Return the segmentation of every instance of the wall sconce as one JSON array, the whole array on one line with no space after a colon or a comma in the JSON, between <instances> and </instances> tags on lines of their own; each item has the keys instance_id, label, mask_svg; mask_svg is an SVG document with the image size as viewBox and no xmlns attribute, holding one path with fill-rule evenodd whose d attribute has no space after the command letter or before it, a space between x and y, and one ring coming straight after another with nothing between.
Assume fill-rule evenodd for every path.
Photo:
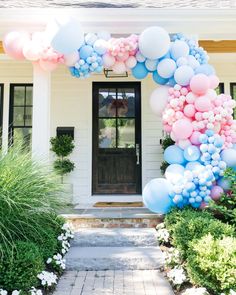
<instances>
[{"instance_id":1,"label":"wall sconce","mask_svg":"<svg viewBox=\"0 0 236 295\"><path fill-rule=\"evenodd\" d=\"M127 71L121 74L116 74L112 71L114 70L104 69L104 74L106 78L126 78L128 77L128 73Z\"/></svg>"}]
</instances>

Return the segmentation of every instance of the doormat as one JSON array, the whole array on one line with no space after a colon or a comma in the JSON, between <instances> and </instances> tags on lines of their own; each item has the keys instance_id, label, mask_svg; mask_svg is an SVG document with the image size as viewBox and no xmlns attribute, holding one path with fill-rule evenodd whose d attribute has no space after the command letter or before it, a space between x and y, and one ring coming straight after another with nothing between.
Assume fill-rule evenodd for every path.
<instances>
[{"instance_id":1,"label":"doormat","mask_svg":"<svg viewBox=\"0 0 236 295\"><path fill-rule=\"evenodd\" d=\"M141 202L98 202L94 204L93 207L143 207L143 203Z\"/></svg>"}]
</instances>

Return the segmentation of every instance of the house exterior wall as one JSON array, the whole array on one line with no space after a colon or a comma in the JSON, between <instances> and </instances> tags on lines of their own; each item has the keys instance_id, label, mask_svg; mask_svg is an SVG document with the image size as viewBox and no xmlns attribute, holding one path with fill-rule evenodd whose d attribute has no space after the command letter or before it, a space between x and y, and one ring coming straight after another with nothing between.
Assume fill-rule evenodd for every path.
<instances>
[{"instance_id":1,"label":"house exterior wall","mask_svg":"<svg viewBox=\"0 0 236 295\"><path fill-rule=\"evenodd\" d=\"M61 67L52 73L51 82L51 123L50 132L51 136L56 136L56 127L61 126L75 126L75 144L76 146L71 158L76 164L75 170L67 177L67 181L73 183L74 189L74 203L89 203L93 197L89 198L91 196L92 172L92 81L134 81L133 77L116 79L107 79L102 75L93 75L90 79L81 80L72 77L65 67ZM160 140L162 137L162 128L160 119L153 115L149 107L149 98L150 94L157 86L150 77L141 81L142 125L142 188L150 180L161 175L159 167L162 160L162 152L160 144ZM33 70L31 64L27 62L19 62L8 60L0 60L0 83L4 83L4 104L3 108L4 112L3 121L3 149L7 148L9 101L9 87L11 83L32 83L33 79ZM218 75L225 84L225 92L229 94L229 82L236 82L236 54L211 54L211 63L216 69ZM53 154L50 158L53 159Z\"/></svg>"}]
</instances>

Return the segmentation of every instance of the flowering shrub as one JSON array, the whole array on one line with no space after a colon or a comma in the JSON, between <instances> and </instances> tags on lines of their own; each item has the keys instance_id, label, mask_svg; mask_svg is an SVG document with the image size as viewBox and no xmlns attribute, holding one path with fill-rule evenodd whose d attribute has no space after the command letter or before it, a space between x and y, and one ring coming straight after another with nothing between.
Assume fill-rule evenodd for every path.
<instances>
[{"instance_id":1,"label":"flowering shrub","mask_svg":"<svg viewBox=\"0 0 236 295\"><path fill-rule=\"evenodd\" d=\"M41 273L37 275L37 276L41 282L42 287L43 286L47 286L50 287L54 284L57 284L57 275L53 274L55 273L44 271L41 272Z\"/></svg>"},{"instance_id":2,"label":"flowering shrub","mask_svg":"<svg viewBox=\"0 0 236 295\"><path fill-rule=\"evenodd\" d=\"M160 243L168 243L169 241L169 235L170 237L168 230L164 228L163 229L159 229L157 232L157 238Z\"/></svg>"},{"instance_id":3,"label":"flowering shrub","mask_svg":"<svg viewBox=\"0 0 236 295\"><path fill-rule=\"evenodd\" d=\"M208 291L207 292L206 288L196 288L192 287L194 288L189 288L185 290L182 294L183 295L210 295Z\"/></svg>"},{"instance_id":4,"label":"flowering shrub","mask_svg":"<svg viewBox=\"0 0 236 295\"><path fill-rule=\"evenodd\" d=\"M43 290L37 289L34 287L32 287L29 292L30 292L30 295L43 295L42 291Z\"/></svg>"},{"instance_id":5,"label":"flowering shrub","mask_svg":"<svg viewBox=\"0 0 236 295\"><path fill-rule=\"evenodd\" d=\"M181 265L182 263L182 259L179 251L175 248L172 247L168 249L168 250L165 254L165 264L170 267L176 266L177 265Z\"/></svg>"}]
</instances>

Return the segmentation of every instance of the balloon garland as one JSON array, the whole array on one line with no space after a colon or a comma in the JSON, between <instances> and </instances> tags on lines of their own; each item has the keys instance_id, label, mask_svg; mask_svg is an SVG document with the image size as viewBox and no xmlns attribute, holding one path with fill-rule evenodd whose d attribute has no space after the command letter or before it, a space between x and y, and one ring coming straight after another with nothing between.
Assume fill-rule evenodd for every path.
<instances>
[{"instance_id":1,"label":"balloon garland","mask_svg":"<svg viewBox=\"0 0 236 295\"><path fill-rule=\"evenodd\" d=\"M108 32L90 33L84 35L83 31L77 20L70 18L63 22L56 20L48 25L45 32L38 32L31 35L24 32L11 32L4 37L3 45L6 53L14 59L26 59L38 64L44 71L53 71L60 63L68 66L72 76L79 78L88 78L91 74L103 72L103 68L112 69L116 74L121 74L126 71L131 71L133 76L137 79L144 79L147 75L151 74L154 81L161 86L154 90L150 97L150 106L155 114L162 117L164 129L176 143L164 151L164 159L170 164L166 170L165 175L166 179L158 178L149 182L143 190L143 203L151 210L157 213L167 213L173 205L181 208L188 205L198 208L203 207L211 200L217 201L221 196L223 192L229 190L231 184L222 178L226 167L236 168L236 124L233 118L233 110L236 104L230 96L223 94L218 95L215 89L219 86L219 80L212 66L208 64L209 58L206 51L198 45L196 40L188 38L182 34L171 36L162 28L156 26L145 29L139 36L134 35L124 38L112 38Z\"/></svg>"}]
</instances>

